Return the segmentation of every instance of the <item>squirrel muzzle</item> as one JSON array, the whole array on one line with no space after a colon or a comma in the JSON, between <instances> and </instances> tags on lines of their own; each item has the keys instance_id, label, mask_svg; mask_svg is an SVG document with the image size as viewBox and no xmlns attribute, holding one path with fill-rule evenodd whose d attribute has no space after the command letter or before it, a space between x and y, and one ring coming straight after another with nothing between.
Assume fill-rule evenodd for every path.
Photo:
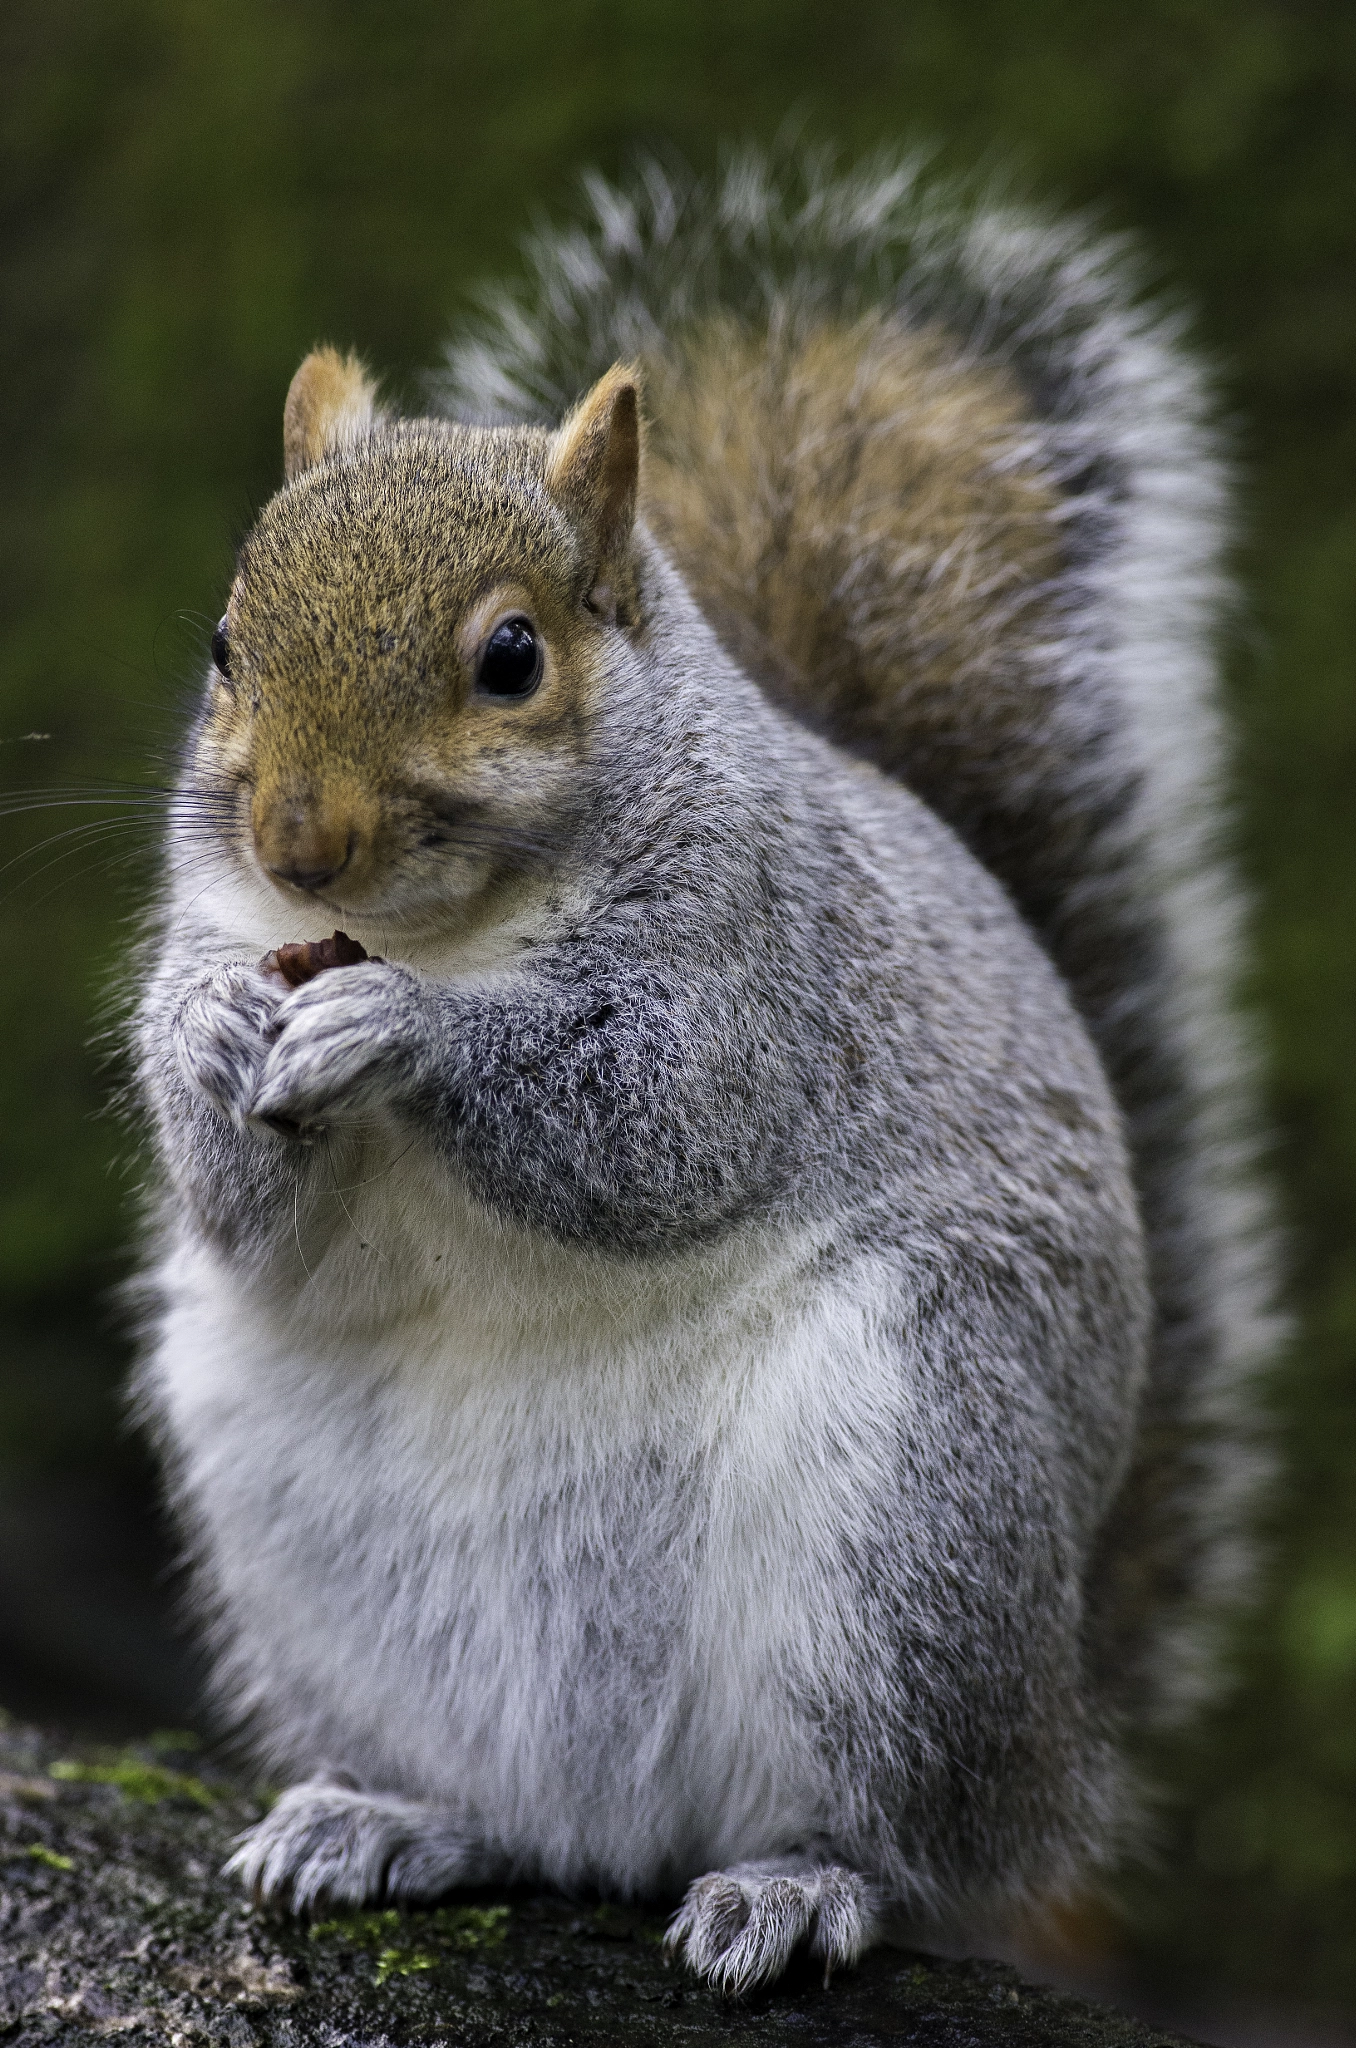
<instances>
[{"instance_id":1,"label":"squirrel muzzle","mask_svg":"<svg viewBox=\"0 0 1356 2048\"><path fill-rule=\"evenodd\" d=\"M260 864L274 881L317 895L338 884L347 898L363 891L371 876L375 820L358 792L260 788L256 789L251 817L254 846Z\"/></svg>"}]
</instances>

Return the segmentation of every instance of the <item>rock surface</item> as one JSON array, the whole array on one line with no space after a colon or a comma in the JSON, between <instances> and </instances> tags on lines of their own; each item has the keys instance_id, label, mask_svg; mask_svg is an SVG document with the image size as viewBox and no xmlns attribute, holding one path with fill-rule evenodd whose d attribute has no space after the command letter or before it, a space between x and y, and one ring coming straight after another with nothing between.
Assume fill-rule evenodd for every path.
<instances>
[{"instance_id":1,"label":"rock surface","mask_svg":"<svg viewBox=\"0 0 1356 2048\"><path fill-rule=\"evenodd\" d=\"M0 2045L70 2048L126 2036L130 2047L347 2048L687 2048L794 2042L808 2048L871 2048L890 2041L951 2048L1164 2048L1173 2038L1124 2017L1027 1984L1001 1965L945 1962L884 1948L825 1990L807 1962L773 1991L731 2006L663 1962L661 1918L636 1909L514 1893L469 1896L427 1911L374 1911L301 1924L257 1913L219 1873L233 1835L263 1811L261 1800L193 1755L193 1738L162 1735L124 1751L60 1745L35 1730L0 1725Z\"/></svg>"}]
</instances>

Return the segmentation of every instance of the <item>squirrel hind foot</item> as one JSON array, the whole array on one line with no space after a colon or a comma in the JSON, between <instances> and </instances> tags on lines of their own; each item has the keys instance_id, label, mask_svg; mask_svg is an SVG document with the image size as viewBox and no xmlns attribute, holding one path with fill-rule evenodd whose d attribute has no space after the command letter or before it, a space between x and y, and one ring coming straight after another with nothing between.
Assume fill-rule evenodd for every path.
<instances>
[{"instance_id":1,"label":"squirrel hind foot","mask_svg":"<svg viewBox=\"0 0 1356 2048\"><path fill-rule=\"evenodd\" d=\"M823 1962L826 1986L835 1968L850 1967L871 1944L877 1932L879 1908L869 1881L844 1866L797 1858L780 1858L703 1875L691 1884L664 1938L667 1951L680 1957L711 1989L734 1999L781 1976L798 1946L808 1941L810 1953Z\"/></svg>"}]
</instances>

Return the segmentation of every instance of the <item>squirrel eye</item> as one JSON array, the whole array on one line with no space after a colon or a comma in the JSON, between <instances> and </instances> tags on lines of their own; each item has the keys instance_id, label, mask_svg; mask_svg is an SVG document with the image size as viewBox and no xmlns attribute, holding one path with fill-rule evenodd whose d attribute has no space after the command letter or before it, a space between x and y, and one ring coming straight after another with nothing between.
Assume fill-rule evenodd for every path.
<instances>
[{"instance_id":1,"label":"squirrel eye","mask_svg":"<svg viewBox=\"0 0 1356 2048\"><path fill-rule=\"evenodd\" d=\"M536 635L527 619L516 617L504 621L495 629L482 653L476 680L479 688L495 696L518 698L527 696L538 686L542 671L542 650Z\"/></svg>"},{"instance_id":2,"label":"squirrel eye","mask_svg":"<svg viewBox=\"0 0 1356 2048\"><path fill-rule=\"evenodd\" d=\"M213 662L220 675L225 679L230 679L230 646L227 634L227 621L224 615L215 628L211 638L210 649Z\"/></svg>"}]
</instances>

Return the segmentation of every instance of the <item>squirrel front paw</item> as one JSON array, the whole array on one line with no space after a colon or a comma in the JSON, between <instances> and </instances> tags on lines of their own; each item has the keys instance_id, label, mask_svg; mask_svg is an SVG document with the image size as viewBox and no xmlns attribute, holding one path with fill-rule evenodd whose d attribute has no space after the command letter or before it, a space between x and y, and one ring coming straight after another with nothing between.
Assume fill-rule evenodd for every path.
<instances>
[{"instance_id":1,"label":"squirrel front paw","mask_svg":"<svg viewBox=\"0 0 1356 2048\"><path fill-rule=\"evenodd\" d=\"M666 1934L665 1948L678 1955L707 1983L726 1996L738 1996L781 1975L799 1943L808 1940L811 1953L823 1960L826 1985L834 1968L852 1965L874 1938L879 1910L867 1879L845 1867L795 1858L781 1858L707 1874L692 1883Z\"/></svg>"},{"instance_id":2,"label":"squirrel front paw","mask_svg":"<svg viewBox=\"0 0 1356 2048\"><path fill-rule=\"evenodd\" d=\"M171 1037L180 1067L192 1090L206 1098L238 1125L244 1122L274 1036L283 992L254 966L244 962L224 962L190 987L175 1009L171 1023Z\"/></svg>"},{"instance_id":3,"label":"squirrel front paw","mask_svg":"<svg viewBox=\"0 0 1356 2048\"><path fill-rule=\"evenodd\" d=\"M374 960L321 975L281 999L276 1032L247 1110L251 1120L274 1128L302 1132L342 1116L358 1116L400 1100L412 1079L423 1026L419 981L409 970Z\"/></svg>"},{"instance_id":4,"label":"squirrel front paw","mask_svg":"<svg viewBox=\"0 0 1356 2048\"><path fill-rule=\"evenodd\" d=\"M240 1878L257 1904L275 1904L302 1914L320 1905L357 1906L384 1899L419 1900L436 1898L455 1885L485 1881L496 1874L491 1857L450 1814L415 1803L317 1779L288 1789L262 1821L240 1837L225 1872Z\"/></svg>"}]
</instances>

